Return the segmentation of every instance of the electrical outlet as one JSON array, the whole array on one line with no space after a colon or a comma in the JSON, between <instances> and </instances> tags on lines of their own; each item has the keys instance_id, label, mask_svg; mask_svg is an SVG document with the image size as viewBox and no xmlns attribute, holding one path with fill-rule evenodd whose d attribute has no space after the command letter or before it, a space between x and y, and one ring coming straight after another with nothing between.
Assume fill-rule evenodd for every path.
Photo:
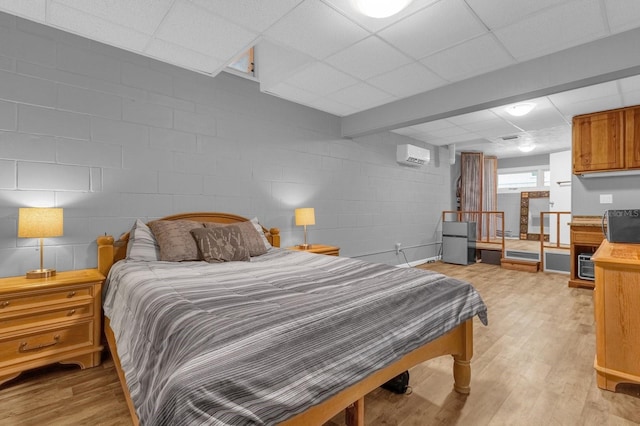
<instances>
[{"instance_id":1,"label":"electrical outlet","mask_svg":"<svg viewBox=\"0 0 640 426\"><path fill-rule=\"evenodd\" d=\"M400 252L401 243L396 243L395 246L396 254L397 256Z\"/></svg>"}]
</instances>

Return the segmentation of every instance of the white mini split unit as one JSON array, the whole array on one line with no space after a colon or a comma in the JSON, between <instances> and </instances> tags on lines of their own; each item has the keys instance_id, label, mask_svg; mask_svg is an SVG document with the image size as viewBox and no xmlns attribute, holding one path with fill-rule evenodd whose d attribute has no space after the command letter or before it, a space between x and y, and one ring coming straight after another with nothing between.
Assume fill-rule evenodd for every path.
<instances>
[{"instance_id":1,"label":"white mini split unit","mask_svg":"<svg viewBox=\"0 0 640 426\"><path fill-rule=\"evenodd\" d=\"M408 144L397 145L397 162L403 164L407 165L420 166L426 164L430 161L430 152L428 149L420 148L420 147Z\"/></svg>"}]
</instances>

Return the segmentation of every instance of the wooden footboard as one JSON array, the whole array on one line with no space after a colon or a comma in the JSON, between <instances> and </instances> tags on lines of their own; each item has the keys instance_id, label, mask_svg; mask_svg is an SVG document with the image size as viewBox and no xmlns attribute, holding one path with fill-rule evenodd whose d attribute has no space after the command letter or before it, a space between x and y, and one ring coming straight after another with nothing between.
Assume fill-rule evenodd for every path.
<instances>
[{"instance_id":1,"label":"wooden footboard","mask_svg":"<svg viewBox=\"0 0 640 426\"><path fill-rule=\"evenodd\" d=\"M329 420L339 413L344 410L348 426L364 426L364 396L395 376L408 369L430 359L445 355L452 355L454 359L453 370L454 388L458 393L468 394L470 390L470 382L471 376L470 361L473 354L473 319L470 319L453 330L433 341L411 352L389 366L372 374L361 381L344 390L336 395L282 423L283 426L298 426L321 425ZM126 382L117 353L115 338L108 318L105 318L104 324L106 337L130 412L133 424L137 426L139 422Z\"/></svg>"}]
</instances>

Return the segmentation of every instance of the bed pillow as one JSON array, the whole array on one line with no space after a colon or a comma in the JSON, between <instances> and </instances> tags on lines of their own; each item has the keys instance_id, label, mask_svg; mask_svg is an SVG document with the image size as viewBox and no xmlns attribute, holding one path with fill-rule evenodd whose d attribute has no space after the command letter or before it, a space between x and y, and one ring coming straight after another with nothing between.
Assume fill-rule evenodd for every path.
<instances>
[{"instance_id":1,"label":"bed pillow","mask_svg":"<svg viewBox=\"0 0 640 426\"><path fill-rule=\"evenodd\" d=\"M214 229L229 227L237 227L242 234L245 245L249 252L250 256L258 256L266 253L267 249L260 235L265 236L261 229L259 233L251 221L247 221L245 222L239 222L231 224L224 224L212 222L205 222L204 224L205 228Z\"/></svg>"},{"instance_id":2,"label":"bed pillow","mask_svg":"<svg viewBox=\"0 0 640 426\"><path fill-rule=\"evenodd\" d=\"M192 229L191 233L197 244L201 255L204 260L210 263L237 261L250 261L250 256L249 251L246 246L242 231L239 226L231 225L219 227Z\"/></svg>"},{"instance_id":3,"label":"bed pillow","mask_svg":"<svg viewBox=\"0 0 640 426\"><path fill-rule=\"evenodd\" d=\"M142 261L156 261L160 260L160 248L151 230L144 222L139 219L137 219L129 234L129 238L127 246L127 259Z\"/></svg>"},{"instance_id":4,"label":"bed pillow","mask_svg":"<svg viewBox=\"0 0 640 426\"><path fill-rule=\"evenodd\" d=\"M183 220L167 221L166 219L149 222L149 226L158 243L160 250L160 260L165 261L183 261L200 260L197 244L190 232L192 229L203 228L202 223L193 221Z\"/></svg>"},{"instance_id":5,"label":"bed pillow","mask_svg":"<svg viewBox=\"0 0 640 426\"><path fill-rule=\"evenodd\" d=\"M265 246L266 250L268 250L273 247L272 246L269 242L265 235L262 227L257 218L258 217L254 217L250 221L258 232Z\"/></svg>"}]
</instances>

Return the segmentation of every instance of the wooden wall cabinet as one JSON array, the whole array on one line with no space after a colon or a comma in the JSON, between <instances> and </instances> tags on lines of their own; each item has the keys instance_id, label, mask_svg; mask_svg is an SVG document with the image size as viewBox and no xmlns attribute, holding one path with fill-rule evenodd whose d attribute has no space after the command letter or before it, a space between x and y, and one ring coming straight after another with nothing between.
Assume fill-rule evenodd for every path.
<instances>
[{"instance_id":1,"label":"wooden wall cabinet","mask_svg":"<svg viewBox=\"0 0 640 426\"><path fill-rule=\"evenodd\" d=\"M581 174L586 172L609 171L616 171L640 168L640 106L637 106L577 116L573 118L572 136L573 166L573 174Z\"/></svg>"},{"instance_id":2,"label":"wooden wall cabinet","mask_svg":"<svg viewBox=\"0 0 640 426\"><path fill-rule=\"evenodd\" d=\"M640 244L631 244L611 243L604 241L594 256L596 282L595 280L594 302L596 326L596 355L594 366L596 370L598 387L615 392L618 383L631 383L640 384Z\"/></svg>"}]
</instances>

